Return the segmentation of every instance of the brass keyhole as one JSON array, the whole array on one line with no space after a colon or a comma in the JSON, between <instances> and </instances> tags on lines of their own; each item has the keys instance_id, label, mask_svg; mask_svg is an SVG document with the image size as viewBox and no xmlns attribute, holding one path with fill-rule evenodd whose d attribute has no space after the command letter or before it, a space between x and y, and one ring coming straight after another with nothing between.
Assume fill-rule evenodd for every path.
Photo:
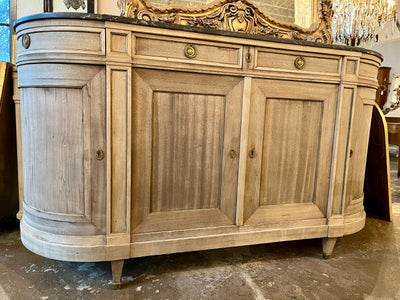
<instances>
[{"instance_id":1,"label":"brass keyhole","mask_svg":"<svg viewBox=\"0 0 400 300\"><path fill-rule=\"evenodd\" d=\"M237 156L237 152L236 151L232 149L233 150L230 150L229 154L232 159L236 158Z\"/></svg>"},{"instance_id":2,"label":"brass keyhole","mask_svg":"<svg viewBox=\"0 0 400 300\"><path fill-rule=\"evenodd\" d=\"M246 56L246 62L249 63L251 62L252 58L251 53L247 53Z\"/></svg>"},{"instance_id":3,"label":"brass keyhole","mask_svg":"<svg viewBox=\"0 0 400 300\"><path fill-rule=\"evenodd\" d=\"M250 150L249 153L249 158L251 159L255 158L256 154L255 149L254 148Z\"/></svg>"},{"instance_id":4,"label":"brass keyhole","mask_svg":"<svg viewBox=\"0 0 400 300\"><path fill-rule=\"evenodd\" d=\"M354 156L353 155L353 150L351 148L350 153L350 157Z\"/></svg>"},{"instance_id":5,"label":"brass keyhole","mask_svg":"<svg viewBox=\"0 0 400 300\"><path fill-rule=\"evenodd\" d=\"M102 150L97 150L96 153L96 159L98 160L102 160L104 157L104 151Z\"/></svg>"}]
</instances>

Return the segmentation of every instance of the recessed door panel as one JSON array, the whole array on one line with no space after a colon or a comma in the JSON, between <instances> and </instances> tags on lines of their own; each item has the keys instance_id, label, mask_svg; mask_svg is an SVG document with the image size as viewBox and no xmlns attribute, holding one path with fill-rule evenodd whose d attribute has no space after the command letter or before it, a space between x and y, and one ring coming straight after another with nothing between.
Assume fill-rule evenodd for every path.
<instances>
[{"instance_id":1,"label":"recessed door panel","mask_svg":"<svg viewBox=\"0 0 400 300\"><path fill-rule=\"evenodd\" d=\"M104 234L106 230L105 212L106 208L106 161L96 159L96 151L106 148L105 111L105 70L101 67L94 67L86 69L87 83L83 86L70 86L60 79L48 78L46 83L56 87L37 87L21 88L21 94L25 101L21 102L21 109L24 179L24 209L25 221L45 231L71 235Z\"/></svg>"},{"instance_id":2,"label":"recessed door panel","mask_svg":"<svg viewBox=\"0 0 400 300\"><path fill-rule=\"evenodd\" d=\"M256 224L272 222L317 218L323 218L326 214L329 190L329 179L332 161L332 155L338 86L331 84L321 84L255 79L252 84L248 145L248 152L246 173L244 215L245 224Z\"/></svg>"},{"instance_id":3,"label":"recessed door panel","mask_svg":"<svg viewBox=\"0 0 400 300\"><path fill-rule=\"evenodd\" d=\"M222 157L225 110L225 97L221 96L154 92L153 101L153 144L151 207L154 212L215 208L219 207L220 192L222 171Z\"/></svg>"},{"instance_id":4,"label":"recessed door panel","mask_svg":"<svg viewBox=\"0 0 400 300\"><path fill-rule=\"evenodd\" d=\"M243 79L234 77L149 70L133 69L132 153L132 232L146 232L230 225L235 224L237 189L241 111L242 107Z\"/></svg>"},{"instance_id":5,"label":"recessed door panel","mask_svg":"<svg viewBox=\"0 0 400 300\"><path fill-rule=\"evenodd\" d=\"M279 204L308 203L313 202L314 198L317 170L317 166L321 136L321 126L323 103L322 101L315 101L287 99L267 99L266 102L262 167L262 177L269 180L262 180L261 187L260 206ZM297 174L301 176L293 176Z\"/></svg>"}]
</instances>

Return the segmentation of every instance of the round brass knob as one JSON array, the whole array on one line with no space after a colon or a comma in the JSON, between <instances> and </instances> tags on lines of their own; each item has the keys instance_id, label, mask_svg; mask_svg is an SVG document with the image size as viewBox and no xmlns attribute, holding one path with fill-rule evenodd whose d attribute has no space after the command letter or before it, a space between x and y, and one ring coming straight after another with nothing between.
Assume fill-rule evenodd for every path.
<instances>
[{"instance_id":1,"label":"round brass knob","mask_svg":"<svg viewBox=\"0 0 400 300\"><path fill-rule=\"evenodd\" d=\"M186 45L184 49L184 53L187 58L192 59L196 57L197 55L197 50L195 46L191 44L187 44L189 45Z\"/></svg>"},{"instance_id":2,"label":"round brass knob","mask_svg":"<svg viewBox=\"0 0 400 300\"><path fill-rule=\"evenodd\" d=\"M295 67L300 70L304 68L305 64L305 60L302 56L298 56L295 60L294 63Z\"/></svg>"}]
</instances>

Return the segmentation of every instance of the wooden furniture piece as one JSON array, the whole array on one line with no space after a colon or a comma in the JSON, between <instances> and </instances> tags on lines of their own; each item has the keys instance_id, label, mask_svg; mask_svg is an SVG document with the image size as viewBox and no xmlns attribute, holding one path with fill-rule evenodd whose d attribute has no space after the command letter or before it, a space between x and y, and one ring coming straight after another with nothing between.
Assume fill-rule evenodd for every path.
<instances>
[{"instance_id":1,"label":"wooden furniture piece","mask_svg":"<svg viewBox=\"0 0 400 300\"><path fill-rule=\"evenodd\" d=\"M398 117L386 117L386 120L388 128L388 132L389 144L395 145L399 146L399 150L400 148L400 118ZM399 154L398 162L398 166L397 177L400 177L400 156Z\"/></svg>"},{"instance_id":2,"label":"wooden furniture piece","mask_svg":"<svg viewBox=\"0 0 400 300\"><path fill-rule=\"evenodd\" d=\"M378 105L378 107L382 110L387 100L388 94L388 87L390 83L390 77L391 67L380 67L378 70L378 89L376 93L376 101Z\"/></svg>"},{"instance_id":3,"label":"wooden furniture piece","mask_svg":"<svg viewBox=\"0 0 400 300\"><path fill-rule=\"evenodd\" d=\"M21 224L21 240L27 248L49 258L73 261L112 261L114 280L118 285L124 259L151 255L301 239L323 238L323 256L330 257L337 237L360 231L366 222L363 204L363 185L371 116L377 87L377 71L382 59L380 55L369 50L151 22L141 20L101 15L45 14L21 19L16 24L19 48L17 59L19 77L24 187L24 209Z\"/></svg>"},{"instance_id":4,"label":"wooden furniture piece","mask_svg":"<svg viewBox=\"0 0 400 300\"><path fill-rule=\"evenodd\" d=\"M17 171L16 137L15 128L15 115L14 106L12 100L12 92L11 65L6 62L0 62L0 230L6 229L10 226L15 226L15 215L18 209L18 194Z\"/></svg>"},{"instance_id":5,"label":"wooden furniture piece","mask_svg":"<svg viewBox=\"0 0 400 300\"><path fill-rule=\"evenodd\" d=\"M371 126L368 150L364 188L364 206L367 213L387 221L392 221L392 203L390 179L390 166L389 151L388 128L384 115L377 103L375 103L372 116Z\"/></svg>"}]
</instances>

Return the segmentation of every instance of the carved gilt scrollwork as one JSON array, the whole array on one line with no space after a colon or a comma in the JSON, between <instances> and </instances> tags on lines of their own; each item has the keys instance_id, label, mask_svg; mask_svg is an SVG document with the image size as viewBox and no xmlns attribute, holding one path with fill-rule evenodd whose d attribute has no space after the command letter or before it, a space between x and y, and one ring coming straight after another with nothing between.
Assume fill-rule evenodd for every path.
<instances>
[{"instance_id":1,"label":"carved gilt scrollwork","mask_svg":"<svg viewBox=\"0 0 400 300\"><path fill-rule=\"evenodd\" d=\"M327 43L332 43L331 21L333 13L332 8L332 0L319 0L319 20L307 29L294 24L278 21L270 17L249 0L217 0L207 5L197 8L189 8L170 6L161 8L153 6L146 0L118 0L118 6L123 16L151 21L155 21L193 26L203 28L210 28L214 29L253 34L267 35L276 37Z\"/></svg>"}]
</instances>

